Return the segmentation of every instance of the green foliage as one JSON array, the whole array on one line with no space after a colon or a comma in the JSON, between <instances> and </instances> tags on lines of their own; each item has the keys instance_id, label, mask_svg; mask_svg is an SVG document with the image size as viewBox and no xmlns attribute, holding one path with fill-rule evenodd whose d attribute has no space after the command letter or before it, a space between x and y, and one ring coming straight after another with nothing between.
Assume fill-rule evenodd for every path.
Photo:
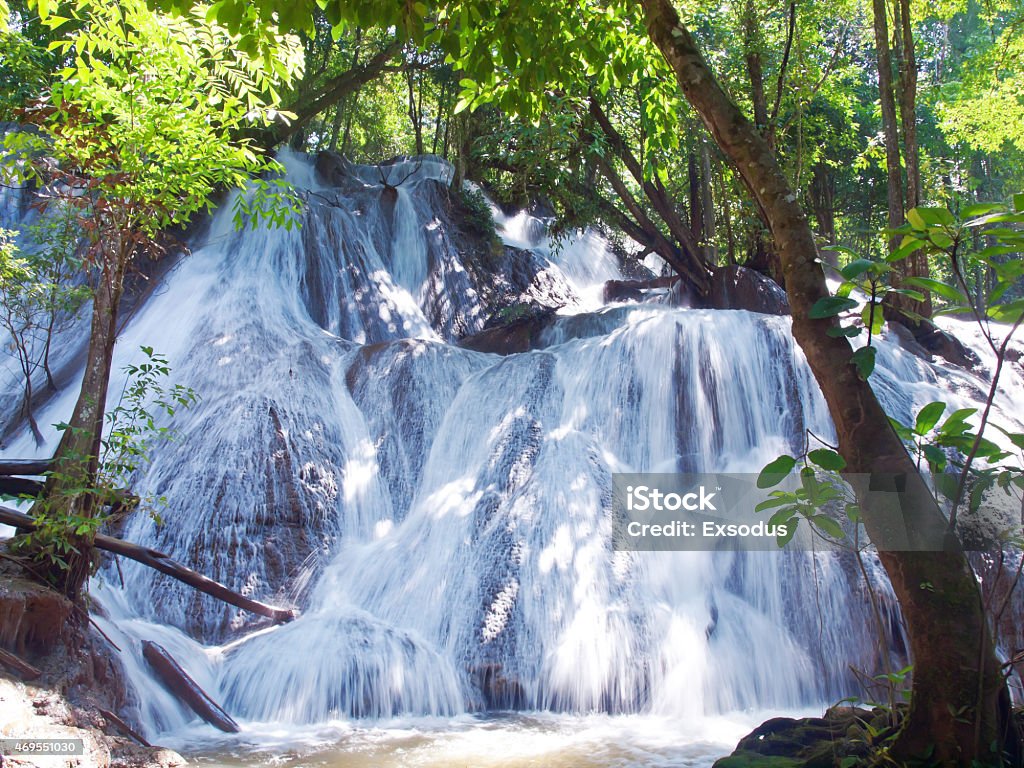
<instances>
[{"instance_id":1,"label":"green foliage","mask_svg":"<svg viewBox=\"0 0 1024 768\"><path fill-rule=\"evenodd\" d=\"M44 48L36 45L12 26L6 3L0 5L0 59L0 121L15 120L17 111L39 96L49 83L51 75L55 67L55 56Z\"/></svg>"},{"instance_id":2,"label":"green foliage","mask_svg":"<svg viewBox=\"0 0 1024 768\"><path fill-rule=\"evenodd\" d=\"M18 250L14 238L17 233L0 230L0 326L8 335L7 351L17 359L23 380L24 397L23 412L29 419L38 436L38 430L31 418L32 378L40 368L44 371L49 385L53 386L49 360L51 344L54 333L70 320L88 297L88 288L72 280L82 266L76 252L77 233L73 232L71 216L57 216L45 218L27 229L25 250Z\"/></svg>"},{"instance_id":3,"label":"green foliage","mask_svg":"<svg viewBox=\"0 0 1024 768\"><path fill-rule=\"evenodd\" d=\"M130 479L143 465L149 462L152 449L157 443L173 439L172 429L158 424L158 418L174 416L177 410L193 406L199 398L192 389L178 383L168 388L163 382L170 376L171 369L166 358L149 347L143 346L141 350L146 358L143 363L129 365L124 368L126 379L118 403L105 414L108 429L102 441L100 482L109 487L127 487Z\"/></svg>"},{"instance_id":4,"label":"green foliage","mask_svg":"<svg viewBox=\"0 0 1024 768\"><path fill-rule=\"evenodd\" d=\"M222 187L242 187L252 176L281 169L242 136L247 129L288 117L275 110L277 82L291 78L301 67L301 54L294 38L276 38L274 61L247 58L236 50L238 40L223 28L207 23L200 8L188 16L172 18L152 13L141 0L115 4L90 0L78 0L57 15L43 2L36 6L50 28L67 32L65 37L50 46L71 64L62 69L49 94L49 105L25 115L44 130L42 138L20 133L8 138L7 148L27 156L43 151L62 164L58 177L88 191L80 205L89 206L86 234L96 239L113 230L149 239L162 229L188 221L194 213L211 207L213 192ZM27 175L45 173L33 163L22 165Z\"/></svg>"},{"instance_id":5,"label":"green foliage","mask_svg":"<svg viewBox=\"0 0 1024 768\"><path fill-rule=\"evenodd\" d=\"M464 187L458 191L460 206L465 214L464 221L473 232L489 241L497 240L497 232L490 205L480 189L472 187Z\"/></svg>"},{"instance_id":6,"label":"green foliage","mask_svg":"<svg viewBox=\"0 0 1024 768\"><path fill-rule=\"evenodd\" d=\"M149 347L141 347L145 361L125 367L126 381L118 402L106 415L108 429L101 443L101 470L93 481L84 483L76 467L90 459L86 455L64 455L47 475L49 483L61 489L59 494L40 498L32 509L38 528L17 540L16 550L30 552L33 559L57 570L67 570L71 554L80 554L82 544L91 541L109 516L104 509L121 509L140 505L158 522L162 522L158 511L163 499L126 497L125 490L131 478L150 461L153 449L162 442L174 439L175 431L161 422L173 417L179 409L192 407L199 399L192 389L179 384L169 386L165 383L171 372L167 359ZM60 431L76 429L68 424L57 424Z\"/></svg>"}]
</instances>

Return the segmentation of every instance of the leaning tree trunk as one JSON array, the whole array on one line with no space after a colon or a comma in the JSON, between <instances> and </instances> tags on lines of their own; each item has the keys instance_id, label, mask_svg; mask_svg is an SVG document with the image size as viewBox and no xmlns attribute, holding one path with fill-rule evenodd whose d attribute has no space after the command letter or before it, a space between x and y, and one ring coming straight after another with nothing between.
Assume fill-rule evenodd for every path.
<instances>
[{"instance_id":1,"label":"leaning tree trunk","mask_svg":"<svg viewBox=\"0 0 1024 768\"><path fill-rule=\"evenodd\" d=\"M53 464L54 470L33 513L45 515L51 519L71 516L89 518L98 514L96 495L79 491L97 486L106 398L117 331L118 313L125 271L132 249L131 243L119 240L102 253L102 262L97 286L94 291L90 335L81 390L72 415L55 454ZM50 571L50 576L67 596L74 599L79 596L91 569L93 555L91 541L68 532L69 537L77 550L66 554L67 567Z\"/></svg>"},{"instance_id":2,"label":"leaning tree trunk","mask_svg":"<svg viewBox=\"0 0 1024 768\"><path fill-rule=\"evenodd\" d=\"M828 294L809 223L768 144L723 91L669 0L642 0L648 32L676 74L679 85L766 214L785 273L787 293L792 310L792 330L824 394L839 437L839 446L849 472L872 477L899 494L902 520L876 505L866 487L857 488L865 526L874 540L882 540L895 525L918 531L943 531L946 522L869 385L857 376L849 341L826 334L836 321L810 319L811 305ZM978 588L965 556L955 542L944 551L880 551L880 556L899 601L906 624L915 670L910 709L891 753L897 760L928 757L943 764L970 766L973 760L997 760L1003 740L1001 708L1005 691Z\"/></svg>"}]
</instances>

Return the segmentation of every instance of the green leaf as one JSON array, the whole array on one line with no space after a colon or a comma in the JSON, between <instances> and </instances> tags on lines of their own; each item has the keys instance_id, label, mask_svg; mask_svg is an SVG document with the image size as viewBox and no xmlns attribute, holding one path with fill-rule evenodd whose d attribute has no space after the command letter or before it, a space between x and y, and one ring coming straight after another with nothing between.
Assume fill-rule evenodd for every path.
<instances>
[{"instance_id":1,"label":"green leaf","mask_svg":"<svg viewBox=\"0 0 1024 768\"><path fill-rule=\"evenodd\" d=\"M867 302L863 307L861 315L862 321L865 327L871 335L876 336L881 332L884 322L882 307L880 302Z\"/></svg>"},{"instance_id":2,"label":"green leaf","mask_svg":"<svg viewBox=\"0 0 1024 768\"><path fill-rule=\"evenodd\" d=\"M811 522L829 536L834 539L838 540L843 539L845 535L840 525L828 516L823 514L811 516Z\"/></svg>"},{"instance_id":3,"label":"green leaf","mask_svg":"<svg viewBox=\"0 0 1024 768\"><path fill-rule=\"evenodd\" d=\"M852 280L856 278L871 269L875 266L875 262L869 259L863 258L859 258L854 261L841 268L840 272L846 280Z\"/></svg>"},{"instance_id":4,"label":"green leaf","mask_svg":"<svg viewBox=\"0 0 1024 768\"><path fill-rule=\"evenodd\" d=\"M921 409L917 416L913 432L921 437L927 434L938 422L946 408L946 404L940 401L936 401L928 404Z\"/></svg>"},{"instance_id":5,"label":"green leaf","mask_svg":"<svg viewBox=\"0 0 1024 768\"><path fill-rule=\"evenodd\" d=\"M782 455L764 467L761 471L757 479L756 484L758 488L768 488L779 484L792 470L796 464L796 459L788 455Z\"/></svg>"},{"instance_id":6,"label":"green leaf","mask_svg":"<svg viewBox=\"0 0 1024 768\"><path fill-rule=\"evenodd\" d=\"M988 308L987 315L994 320L998 322L1009 323L1015 323L1024 313L1024 298L1009 302L994 305Z\"/></svg>"},{"instance_id":7,"label":"green leaf","mask_svg":"<svg viewBox=\"0 0 1024 768\"><path fill-rule=\"evenodd\" d=\"M847 503L844 508L845 513L847 517L852 523L857 524L860 522L861 518L860 507L854 503Z\"/></svg>"},{"instance_id":8,"label":"green leaf","mask_svg":"<svg viewBox=\"0 0 1024 768\"><path fill-rule=\"evenodd\" d=\"M909 427L896 420L889 416L889 421L897 435L904 441L909 441L913 439L913 432Z\"/></svg>"},{"instance_id":9,"label":"green leaf","mask_svg":"<svg viewBox=\"0 0 1024 768\"><path fill-rule=\"evenodd\" d=\"M866 381L873 371L875 366L876 355L876 351L874 347L863 347L853 352L852 361L856 368L861 379Z\"/></svg>"},{"instance_id":10,"label":"green leaf","mask_svg":"<svg viewBox=\"0 0 1024 768\"><path fill-rule=\"evenodd\" d=\"M794 518L786 523L786 534L776 537L777 544L779 548L785 547L793 538L797 530L799 518Z\"/></svg>"},{"instance_id":11,"label":"green leaf","mask_svg":"<svg viewBox=\"0 0 1024 768\"><path fill-rule=\"evenodd\" d=\"M938 429L939 434L945 436L961 436L970 429L970 425L965 420L977 412L977 408L963 408L953 412Z\"/></svg>"},{"instance_id":12,"label":"green leaf","mask_svg":"<svg viewBox=\"0 0 1024 768\"><path fill-rule=\"evenodd\" d=\"M925 245L925 241L912 237L906 237L899 248L886 257L886 262L891 263L902 260L906 258L915 251L921 248Z\"/></svg>"},{"instance_id":13,"label":"green leaf","mask_svg":"<svg viewBox=\"0 0 1024 768\"><path fill-rule=\"evenodd\" d=\"M808 314L809 319L823 319L832 317L857 306L857 302L848 298L830 296L821 298L815 302Z\"/></svg>"},{"instance_id":14,"label":"green leaf","mask_svg":"<svg viewBox=\"0 0 1024 768\"><path fill-rule=\"evenodd\" d=\"M772 497L761 502L755 506L755 512L761 512L788 504L792 503L793 499L792 494L784 493L781 495Z\"/></svg>"},{"instance_id":15,"label":"green leaf","mask_svg":"<svg viewBox=\"0 0 1024 768\"><path fill-rule=\"evenodd\" d=\"M838 326L838 327L829 327L826 332L828 336L835 338L840 337L857 337L863 330L858 326Z\"/></svg>"},{"instance_id":16,"label":"green leaf","mask_svg":"<svg viewBox=\"0 0 1024 768\"><path fill-rule=\"evenodd\" d=\"M969 302L964 294L954 287L940 281L928 278L916 277L909 277L904 280L904 284L924 289L955 303L968 306Z\"/></svg>"},{"instance_id":17,"label":"green leaf","mask_svg":"<svg viewBox=\"0 0 1024 768\"><path fill-rule=\"evenodd\" d=\"M1024 193L1013 194L1013 200L1014 210L1018 212L1024 213Z\"/></svg>"},{"instance_id":18,"label":"green leaf","mask_svg":"<svg viewBox=\"0 0 1024 768\"><path fill-rule=\"evenodd\" d=\"M834 449L814 449L807 454L810 461L823 469L831 471L842 471L846 466L846 461Z\"/></svg>"},{"instance_id":19,"label":"green leaf","mask_svg":"<svg viewBox=\"0 0 1024 768\"><path fill-rule=\"evenodd\" d=\"M930 470L934 473L943 472L946 468L948 464L948 460L944 452L938 446L932 445L926 445L923 449L924 455L928 463Z\"/></svg>"},{"instance_id":20,"label":"green leaf","mask_svg":"<svg viewBox=\"0 0 1024 768\"><path fill-rule=\"evenodd\" d=\"M908 211L907 218L915 229L924 229L928 227L951 227L955 225L955 220L951 213L944 207L919 206Z\"/></svg>"},{"instance_id":21,"label":"green leaf","mask_svg":"<svg viewBox=\"0 0 1024 768\"><path fill-rule=\"evenodd\" d=\"M769 519L768 524L770 526L781 525L786 523L792 519L798 512L798 507L790 505L790 506L779 510Z\"/></svg>"}]
</instances>

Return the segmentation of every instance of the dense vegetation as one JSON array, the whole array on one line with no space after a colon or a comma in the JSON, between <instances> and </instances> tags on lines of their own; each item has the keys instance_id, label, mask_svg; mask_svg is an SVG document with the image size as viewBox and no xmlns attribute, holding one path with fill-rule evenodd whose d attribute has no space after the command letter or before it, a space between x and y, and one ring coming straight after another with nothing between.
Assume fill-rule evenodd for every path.
<instances>
[{"instance_id":1,"label":"dense vegetation","mask_svg":"<svg viewBox=\"0 0 1024 768\"><path fill-rule=\"evenodd\" d=\"M793 312L793 330L827 399L840 438L836 458L822 468L910 478L900 491L907 515L928 525L946 518L869 387L874 352L854 351L847 339L862 328L838 325L856 283L874 297L862 322L871 338L883 316L925 338L935 311L964 311L1020 325L1020 230L1024 173L1024 8L1011 0L911 4L908 0L716 4L659 0L589 4L444 2L219 2L208 8L190 2L124 3L115 8L83 0L62 8L37 0L0 9L6 21L0 65L0 117L35 124L40 133L8 142L10 151L25 151L22 173L86 192L63 201L79 208L90 243L84 269L93 279L93 341L86 383L57 458L64 461L36 512L65 521L84 550L98 518L95 489L105 391L123 278L133 258L159 244L159 233L209 205L215 191L270 169L267 151L282 142L374 162L395 154L438 153L455 163L457 184L473 178L513 205L542 200L557 213L556 229L597 225L622 242L626 259L654 252L699 297L721 265L746 264L785 286ZM882 554L903 609L915 659L914 702L892 756L960 764L995 763L1017 738L1007 727L1006 692L971 568L955 540L934 551ZM12 294L35 279L7 248L3 272ZM268 188L253 213L287 221L278 206L291 203ZM848 292L830 297L822 264L842 269ZM984 420L966 446L969 457L996 456L983 442ZM869 533L885 522L865 501L867 489L856 489ZM87 568L80 562L65 586L77 593ZM961 480L951 499L958 503L966 490ZM44 153L57 158L57 165L36 162Z\"/></svg>"}]
</instances>

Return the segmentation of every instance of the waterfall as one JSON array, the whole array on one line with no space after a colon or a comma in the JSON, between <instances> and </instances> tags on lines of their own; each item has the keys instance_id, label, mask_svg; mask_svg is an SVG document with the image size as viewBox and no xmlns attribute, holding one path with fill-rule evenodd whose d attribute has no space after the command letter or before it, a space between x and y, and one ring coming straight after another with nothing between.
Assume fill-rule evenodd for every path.
<instances>
[{"instance_id":1,"label":"waterfall","mask_svg":"<svg viewBox=\"0 0 1024 768\"><path fill-rule=\"evenodd\" d=\"M193 718L153 682L141 657L141 640L157 640L243 723L317 724L347 718L458 714L508 708L574 713L653 713L682 719L751 709L815 707L856 691L851 665L873 673L882 663L864 584L853 560L830 552L614 552L610 541L612 472L755 472L781 452L801 452L806 429L828 440L834 435L825 405L784 317L640 304L599 307L600 284L622 276L608 243L594 231L552 244L537 217L494 215L509 259L528 270L529 291L554 285L566 304L534 351L502 357L463 349L454 342L485 324L484 286L466 258L458 228L444 213L451 167L436 159L350 169L342 186L326 186L303 156L288 154L289 177L307 202L301 229L234 231L226 204L203 236L130 318L117 344L114 379L144 343L169 357L174 380L199 392L201 403L176 415L176 440L161 446L133 484L137 494L164 498L163 525L136 513L121 532L253 597L299 604L301 617L273 629L132 562L121 563L124 585L107 571L93 585L102 627L122 646L142 728L153 737L185 727ZM961 408L978 399L978 379L929 364L882 338L873 384L892 415L905 421L923 404L939 398ZM877 562L867 557L868 574L891 622L891 663L903 658L891 595ZM66 419L77 389L71 384L39 412L40 425ZM5 456L44 455L56 442L37 448L24 430L6 445Z\"/></svg>"}]
</instances>

